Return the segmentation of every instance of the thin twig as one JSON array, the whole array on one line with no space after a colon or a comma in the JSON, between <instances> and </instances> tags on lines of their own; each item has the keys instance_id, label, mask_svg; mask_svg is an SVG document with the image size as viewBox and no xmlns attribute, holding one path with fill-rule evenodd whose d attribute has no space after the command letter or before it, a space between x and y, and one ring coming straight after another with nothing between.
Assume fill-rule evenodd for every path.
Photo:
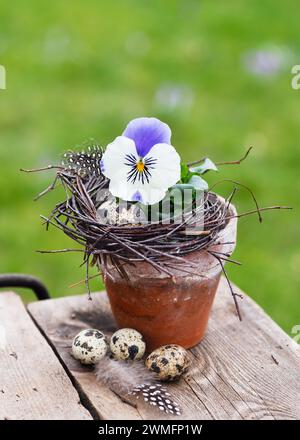
<instances>
[{"instance_id":1,"label":"thin twig","mask_svg":"<svg viewBox=\"0 0 300 440\"><path fill-rule=\"evenodd\" d=\"M223 273L225 277L229 288L234 301L237 313L238 316L240 321L242 321L242 319L236 296L237 297L243 298L241 297L243 296L234 292L230 281L228 276L221 258L215 255L213 255L219 262L220 265Z\"/></svg>"},{"instance_id":2,"label":"thin twig","mask_svg":"<svg viewBox=\"0 0 300 440\"><path fill-rule=\"evenodd\" d=\"M82 279L84 280L81 280L68 286L69 288L73 288L79 285L84 284L86 283L86 279ZM101 274L99 271L97 274L89 277L89 280L96 278L102 275Z\"/></svg>"},{"instance_id":3,"label":"thin twig","mask_svg":"<svg viewBox=\"0 0 300 440\"><path fill-rule=\"evenodd\" d=\"M281 210L279 209L286 210L292 210L293 208L294 207L284 206L271 206L269 207L265 207L259 208L259 212L267 211L272 210ZM247 211L240 214L235 215L236 218L240 218L244 216L250 215L258 212L256 211L258 210L249 210L251 211Z\"/></svg>"},{"instance_id":4,"label":"thin twig","mask_svg":"<svg viewBox=\"0 0 300 440\"><path fill-rule=\"evenodd\" d=\"M214 251L208 250L208 253L216 257L216 256L222 260L226 261L224 262L228 262L241 266L242 264L242 263L236 260L230 258L228 255L224 254Z\"/></svg>"},{"instance_id":5,"label":"thin twig","mask_svg":"<svg viewBox=\"0 0 300 440\"><path fill-rule=\"evenodd\" d=\"M208 158L205 156L201 158L195 161L194 161L187 163L187 166L190 167L201 163L205 161Z\"/></svg>"},{"instance_id":6,"label":"thin twig","mask_svg":"<svg viewBox=\"0 0 300 440\"><path fill-rule=\"evenodd\" d=\"M249 147L245 154L238 160L232 161L218 162L214 163L218 166L223 165L238 165L246 159L253 148L252 146L250 147Z\"/></svg>"},{"instance_id":7,"label":"thin twig","mask_svg":"<svg viewBox=\"0 0 300 440\"><path fill-rule=\"evenodd\" d=\"M262 222L262 218L260 214L260 209L258 203L254 194L252 190L247 186L239 182L235 181L231 179L222 179L211 186L209 190L211 191L218 185L223 182L229 182L239 186L245 189L250 193L252 198L254 202L256 207L256 211L258 215L259 220L260 224Z\"/></svg>"},{"instance_id":8,"label":"thin twig","mask_svg":"<svg viewBox=\"0 0 300 440\"><path fill-rule=\"evenodd\" d=\"M89 260L90 256L88 253L86 261L86 275L85 284L88 291L88 299L91 300L92 300L89 284Z\"/></svg>"},{"instance_id":9,"label":"thin twig","mask_svg":"<svg viewBox=\"0 0 300 440\"><path fill-rule=\"evenodd\" d=\"M61 249L57 250L36 250L37 253L45 254L47 253L51 254L52 253L59 253L76 252L84 252L84 250L82 249Z\"/></svg>"},{"instance_id":10,"label":"thin twig","mask_svg":"<svg viewBox=\"0 0 300 440\"><path fill-rule=\"evenodd\" d=\"M182 235L188 236L192 236L209 235L211 232L211 230L203 230L199 231L195 230L187 230L179 232Z\"/></svg>"},{"instance_id":11,"label":"thin twig","mask_svg":"<svg viewBox=\"0 0 300 440\"><path fill-rule=\"evenodd\" d=\"M239 164L246 159L253 147L249 147L245 154L239 159L234 161L220 162L215 162L215 165L219 166L224 165L232 165ZM203 162L208 158L205 156L198 160L191 162L190 162L186 165L189 167L199 164Z\"/></svg>"},{"instance_id":12,"label":"thin twig","mask_svg":"<svg viewBox=\"0 0 300 440\"><path fill-rule=\"evenodd\" d=\"M28 173L38 172L40 171L44 171L52 169L55 169L64 170L64 168L63 166L55 165L47 165L49 166L33 169L26 169L20 168L20 171Z\"/></svg>"}]
</instances>

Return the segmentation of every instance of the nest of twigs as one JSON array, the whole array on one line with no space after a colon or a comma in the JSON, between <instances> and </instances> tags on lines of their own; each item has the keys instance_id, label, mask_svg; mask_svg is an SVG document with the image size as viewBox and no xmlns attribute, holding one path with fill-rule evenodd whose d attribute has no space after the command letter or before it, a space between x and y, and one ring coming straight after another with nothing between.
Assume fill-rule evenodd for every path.
<instances>
[{"instance_id":1,"label":"nest of twigs","mask_svg":"<svg viewBox=\"0 0 300 440\"><path fill-rule=\"evenodd\" d=\"M91 259L100 266L105 267L108 260L115 266L117 270L121 270L124 262L131 264L146 261L158 270L172 276L172 272L168 270L168 266L181 265L186 265L184 256L189 253L209 248L215 241L215 237L230 219L229 203L222 203L214 193L205 192L200 206L183 216L180 222L174 218L172 223L161 222L133 225L115 225L98 223L97 211L101 206L101 201L96 197L100 190L108 189L108 182L105 178L93 177L83 178L73 173L61 171L57 174L68 194L66 200L55 207L49 218L45 219L47 223L53 224L75 241L85 247L86 258ZM199 230L191 229L201 214L204 227Z\"/></svg>"},{"instance_id":2,"label":"nest of twigs","mask_svg":"<svg viewBox=\"0 0 300 440\"><path fill-rule=\"evenodd\" d=\"M219 232L224 228L231 218L257 213L261 222L261 211L265 210L283 208L278 205L260 209L251 190L240 183L231 181L234 185L234 189L226 200L222 201L212 190L218 184L229 180L218 181L210 191L204 192L200 207L191 207L190 211L185 213L181 220L173 221L166 223L162 221L143 224L104 224L98 221L97 211L103 201L98 198L99 191L108 189L109 181L102 175L83 175L75 170L71 170L61 166L51 166L38 170L23 170L27 171L37 171L56 168L56 176L52 185L38 195L38 198L54 188L59 181L65 190L66 197L64 201L56 205L49 217L42 216L48 228L50 224L60 229L73 240L84 247L83 250L77 249L70 249L38 251L44 253L50 253L79 251L84 253L83 264L86 264L86 285L89 292L89 264L96 265L99 270L106 268L108 264L116 269L122 277L128 278L127 267L142 262L146 262L162 273L173 278L174 268L181 270L185 273L191 273L190 265L184 257L188 254L197 251L206 250L214 256L220 265L227 280L236 305L237 311L240 318L236 296L239 296L233 290L224 268L224 262L229 261L240 265L227 254L217 254L210 250L211 246L216 244L216 238ZM237 215L230 208L230 204L238 186L245 188L253 198L256 209ZM195 226L200 215L202 220L201 230Z\"/></svg>"}]
</instances>

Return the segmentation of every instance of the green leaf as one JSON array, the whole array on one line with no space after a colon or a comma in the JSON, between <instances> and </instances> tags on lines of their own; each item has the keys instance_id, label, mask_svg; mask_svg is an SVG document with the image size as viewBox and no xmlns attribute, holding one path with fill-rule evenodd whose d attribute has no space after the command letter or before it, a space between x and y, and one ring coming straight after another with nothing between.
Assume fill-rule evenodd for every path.
<instances>
[{"instance_id":1,"label":"green leaf","mask_svg":"<svg viewBox=\"0 0 300 440\"><path fill-rule=\"evenodd\" d=\"M173 188L177 189L176 188L181 190L190 189L194 189L194 188L193 184L185 183L181 183L183 184L177 184L172 187L173 190Z\"/></svg>"},{"instance_id":2,"label":"green leaf","mask_svg":"<svg viewBox=\"0 0 300 440\"><path fill-rule=\"evenodd\" d=\"M190 172L198 174L203 174L209 170L218 171L218 169L214 163L208 158L205 158L204 162L200 165L195 167L190 168Z\"/></svg>"},{"instance_id":3,"label":"green leaf","mask_svg":"<svg viewBox=\"0 0 300 440\"><path fill-rule=\"evenodd\" d=\"M208 189L208 185L206 181L199 176L197 175L193 175L189 181L188 184L192 186L194 189L199 190L206 190Z\"/></svg>"},{"instance_id":4,"label":"green leaf","mask_svg":"<svg viewBox=\"0 0 300 440\"><path fill-rule=\"evenodd\" d=\"M181 164L181 182L186 183L189 179L190 171L187 165L183 164Z\"/></svg>"}]
</instances>

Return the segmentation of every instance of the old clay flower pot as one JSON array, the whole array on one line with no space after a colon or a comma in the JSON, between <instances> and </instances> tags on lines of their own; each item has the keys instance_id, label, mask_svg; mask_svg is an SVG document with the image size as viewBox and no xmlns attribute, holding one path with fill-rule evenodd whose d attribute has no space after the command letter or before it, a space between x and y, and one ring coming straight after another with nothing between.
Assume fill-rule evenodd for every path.
<instances>
[{"instance_id":1,"label":"old clay flower pot","mask_svg":"<svg viewBox=\"0 0 300 440\"><path fill-rule=\"evenodd\" d=\"M196 269L192 269L197 275L186 274L178 268L172 270L173 278L159 272L146 262L137 263L136 266L127 266L126 269L130 280L123 279L113 266L107 268L104 272L104 279L112 310L119 328L129 327L138 330L145 338L147 345L147 350L150 351L160 346L173 343L188 348L192 347L201 341L204 336L215 295L222 272L219 262L205 250L188 254L184 257L186 261L197 265ZM209 249L231 255L235 247L237 227L237 218L230 218L224 229L220 230L214 244ZM236 211L233 205L230 206L231 215L236 215Z\"/></svg>"}]
</instances>

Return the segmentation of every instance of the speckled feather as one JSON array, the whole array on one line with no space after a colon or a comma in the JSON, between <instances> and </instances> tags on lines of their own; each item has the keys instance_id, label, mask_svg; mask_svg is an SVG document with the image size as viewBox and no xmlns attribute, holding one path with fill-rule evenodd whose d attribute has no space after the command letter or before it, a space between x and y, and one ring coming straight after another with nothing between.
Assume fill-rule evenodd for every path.
<instances>
[{"instance_id":1,"label":"speckled feather","mask_svg":"<svg viewBox=\"0 0 300 440\"><path fill-rule=\"evenodd\" d=\"M95 373L98 380L109 387L112 391L122 395L129 394L136 397L137 399L141 398L149 405L154 406L168 414L175 415L181 415L181 410L178 404L173 401L172 396L168 393L166 388L159 383L157 383L152 373L148 371L142 362L134 361L136 362L117 361L108 357L104 357L95 367Z\"/></svg>"},{"instance_id":2,"label":"speckled feather","mask_svg":"<svg viewBox=\"0 0 300 440\"><path fill-rule=\"evenodd\" d=\"M81 174L86 175L95 175L99 176L102 175L100 162L101 162L103 151L101 147L95 144L87 147L86 151L84 150L81 152L67 151L63 156L62 164L66 169L75 170Z\"/></svg>"},{"instance_id":3,"label":"speckled feather","mask_svg":"<svg viewBox=\"0 0 300 440\"><path fill-rule=\"evenodd\" d=\"M171 395L166 388L159 383L155 383L151 384L145 384L135 387L130 393L131 395L135 395L137 400L141 395L145 402L146 402L154 406L168 414L175 415L181 415L181 409L179 405L174 401Z\"/></svg>"}]
</instances>

